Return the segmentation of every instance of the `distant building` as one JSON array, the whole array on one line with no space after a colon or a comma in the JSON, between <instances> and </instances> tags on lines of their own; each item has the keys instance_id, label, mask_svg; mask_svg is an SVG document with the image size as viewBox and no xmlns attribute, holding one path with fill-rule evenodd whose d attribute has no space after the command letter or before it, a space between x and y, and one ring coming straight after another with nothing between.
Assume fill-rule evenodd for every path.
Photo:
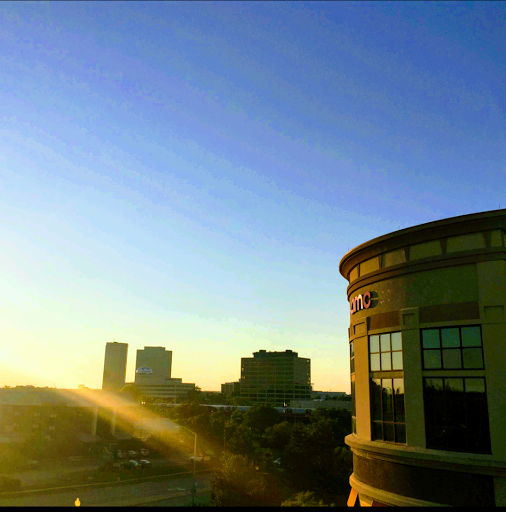
<instances>
[{"instance_id":1,"label":"distant building","mask_svg":"<svg viewBox=\"0 0 506 512\"><path fill-rule=\"evenodd\" d=\"M128 344L115 342L108 342L106 345L105 353L103 379L102 390L110 392L118 392L125 384L127 360Z\"/></svg>"},{"instance_id":2,"label":"distant building","mask_svg":"<svg viewBox=\"0 0 506 512\"><path fill-rule=\"evenodd\" d=\"M195 383L183 383L181 378L171 378L172 356L172 351L168 351L163 347L146 347L142 350L137 350L135 382L136 389L139 389L144 397L156 401L162 401L178 402L189 394L188 393L195 390Z\"/></svg>"},{"instance_id":3,"label":"distant building","mask_svg":"<svg viewBox=\"0 0 506 512\"><path fill-rule=\"evenodd\" d=\"M168 351L163 347L144 347L144 349L137 349L135 383L138 384L144 384L151 383L155 381L164 381L171 378L172 356L172 351ZM141 368L149 368L151 373L137 371Z\"/></svg>"},{"instance_id":4,"label":"distant building","mask_svg":"<svg viewBox=\"0 0 506 512\"><path fill-rule=\"evenodd\" d=\"M232 382L221 384L221 393L223 394L240 393L240 382L236 381L238 382Z\"/></svg>"},{"instance_id":5,"label":"distant building","mask_svg":"<svg viewBox=\"0 0 506 512\"><path fill-rule=\"evenodd\" d=\"M349 395L345 392L322 391L312 391L311 398L314 399L336 399L346 397L351 397L351 395Z\"/></svg>"},{"instance_id":6,"label":"distant building","mask_svg":"<svg viewBox=\"0 0 506 512\"><path fill-rule=\"evenodd\" d=\"M288 405L291 400L298 399L311 399L310 359L299 358L297 353L290 350L283 352L268 352L263 349L258 352L253 353L253 358L241 358L241 367L240 396L244 399L260 403L271 403L276 406Z\"/></svg>"},{"instance_id":7,"label":"distant building","mask_svg":"<svg viewBox=\"0 0 506 512\"><path fill-rule=\"evenodd\" d=\"M78 390L63 390L51 388L37 388L33 386L19 386L15 388L0 388L0 443L6 443L21 442L39 433L47 438L55 438L70 434L76 437L76 441L81 440L85 442L94 443L99 440L96 436L98 406L94 401L88 398L90 392ZM95 394L102 391L94 391Z\"/></svg>"},{"instance_id":8,"label":"distant building","mask_svg":"<svg viewBox=\"0 0 506 512\"><path fill-rule=\"evenodd\" d=\"M343 409L351 411L351 401L333 400L291 400L290 404L290 408L311 409L323 408L336 409Z\"/></svg>"}]
</instances>

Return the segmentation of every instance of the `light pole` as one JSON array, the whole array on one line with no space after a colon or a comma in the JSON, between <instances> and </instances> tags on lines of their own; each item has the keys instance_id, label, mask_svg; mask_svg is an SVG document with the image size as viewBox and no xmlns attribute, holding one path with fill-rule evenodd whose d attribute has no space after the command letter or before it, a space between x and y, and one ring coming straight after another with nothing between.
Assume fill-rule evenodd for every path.
<instances>
[{"instance_id":1,"label":"light pole","mask_svg":"<svg viewBox=\"0 0 506 512\"><path fill-rule=\"evenodd\" d=\"M195 495L196 491L196 468L195 463L196 465L197 447L197 434L186 427L180 425L180 428L181 427L187 430L195 436L194 441L194 445L193 466L193 485L191 490L192 498L192 506L194 506Z\"/></svg>"}]
</instances>

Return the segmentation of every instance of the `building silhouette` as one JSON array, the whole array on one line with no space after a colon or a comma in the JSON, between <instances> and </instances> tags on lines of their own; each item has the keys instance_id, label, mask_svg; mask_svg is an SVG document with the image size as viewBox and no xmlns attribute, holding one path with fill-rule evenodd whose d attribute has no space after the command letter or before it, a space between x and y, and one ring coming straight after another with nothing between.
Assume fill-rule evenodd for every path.
<instances>
[{"instance_id":1,"label":"building silhouette","mask_svg":"<svg viewBox=\"0 0 506 512\"><path fill-rule=\"evenodd\" d=\"M288 406L291 400L311 399L310 359L299 358L297 353L290 350L283 352L268 352L263 349L258 352L253 353L253 358L241 358L240 397L253 402L264 403L270 403L276 406Z\"/></svg>"},{"instance_id":2,"label":"building silhouette","mask_svg":"<svg viewBox=\"0 0 506 512\"><path fill-rule=\"evenodd\" d=\"M163 347L144 347L144 349L137 349L135 381L135 387L141 392L142 396L152 401L167 402L178 402L189 394L188 393L195 390L195 383L183 383L181 378L171 378L172 362L172 351L168 351Z\"/></svg>"},{"instance_id":3,"label":"building silhouette","mask_svg":"<svg viewBox=\"0 0 506 512\"><path fill-rule=\"evenodd\" d=\"M352 506L359 500L361 505L427 506L441 505L485 506L506 505L506 387L504 376L506 365L506 331L505 318L506 296L506 209L445 219L405 229L373 239L349 251L340 261L340 273L350 282L347 291L350 307L349 341L352 399L352 433L344 439L353 451L353 473L350 478L351 490L348 504Z\"/></svg>"},{"instance_id":4,"label":"building silhouette","mask_svg":"<svg viewBox=\"0 0 506 512\"><path fill-rule=\"evenodd\" d=\"M102 388L105 391L114 392L118 392L125 384L127 360L128 344L115 342L106 343L104 363L103 381Z\"/></svg>"},{"instance_id":5,"label":"building silhouette","mask_svg":"<svg viewBox=\"0 0 506 512\"><path fill-rule=\"evenodd\" d=\"M165 380L171 378L172 360L172 351L168 351L163 347L144 347L144 349L137 350L136 361L136 366L135 383L141 385L147 382L165 382ZM143 367L151 369L152 374L136 371Z\"/></svg>"}]
</instances>

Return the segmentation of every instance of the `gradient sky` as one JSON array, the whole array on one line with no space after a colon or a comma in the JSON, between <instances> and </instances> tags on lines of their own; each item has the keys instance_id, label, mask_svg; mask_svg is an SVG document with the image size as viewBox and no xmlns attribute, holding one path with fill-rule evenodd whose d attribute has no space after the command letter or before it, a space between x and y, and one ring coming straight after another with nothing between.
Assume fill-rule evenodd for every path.
<instances>
[{"instance_id":1,"label":"gradient sky","mask_svg":"<svg viewBox=\"0 0 506 512\"><path fill-rule=\"evenodd\" d=\"M347 283L338 272L339 261L349 249L374 237L409 226L453 216L506 207L506 3L480 2L321 2L139 2L8 2L0 4L0 141L1 385L101 386L105 343L114 340L129 344L128 382L133 380L136 349L159 345L173 351L173 375L210 391L240 377L240 358L260 349L283 351L289 348L310 359L315 390L349 391Z\"/></svg>"}]
</instances>

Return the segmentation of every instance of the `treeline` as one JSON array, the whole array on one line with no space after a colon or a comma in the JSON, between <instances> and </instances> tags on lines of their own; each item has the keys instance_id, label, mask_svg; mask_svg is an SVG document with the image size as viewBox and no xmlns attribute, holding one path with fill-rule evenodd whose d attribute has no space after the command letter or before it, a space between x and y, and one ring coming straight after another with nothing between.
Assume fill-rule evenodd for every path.
<instances>
[{"instance_id":1,"label":"treeline","mask_svg":"<svg viewBox=\"0 0 506 512\"><path fill-rule=\"evenodd\" d=\"M213 411L195 404L185 404L169 412L175 421L197 433L199 451L221 455L216 466L212 497L213 504L217 506L287 506L345 504L349 488L349 477L352 472L352 456L343 439L351 430L351 416L349 410L317 409L307 418L293 416L287 421L287 415L278 412L271 405L256 405L245 411ZM188 444L192 436L188 434Z\"/></svg>"}]
</instances>

